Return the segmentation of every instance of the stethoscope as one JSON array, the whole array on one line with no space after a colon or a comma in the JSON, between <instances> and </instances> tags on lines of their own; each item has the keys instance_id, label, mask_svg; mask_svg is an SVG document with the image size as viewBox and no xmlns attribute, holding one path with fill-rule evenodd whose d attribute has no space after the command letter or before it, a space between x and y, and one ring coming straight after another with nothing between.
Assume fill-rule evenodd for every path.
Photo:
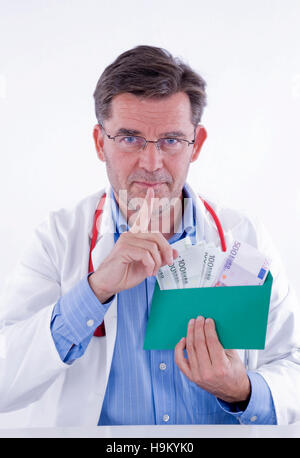
<instances>
[{"instance_id":1,"label":"stethoscope","mask_svg":"<svg viewBox=\"0 0 300 458\"><path fill-rule=\"evenodd\" d=\"M92 252L96 244L99 232L103 210L104 205L106 196L105 192L102 196L95 212L92 231L92 238L90 247L89 260L89 273L93 272L94 270L92 259ZM200 197L206 209L211 215L216 225L218 232L222 251L226 252L226 245L224 233L219 219L213 209L205 200ZM105 336L105 331L104 320L96 329L94 332L94 336L98 337Z\"/></svg>"}]
</instances>

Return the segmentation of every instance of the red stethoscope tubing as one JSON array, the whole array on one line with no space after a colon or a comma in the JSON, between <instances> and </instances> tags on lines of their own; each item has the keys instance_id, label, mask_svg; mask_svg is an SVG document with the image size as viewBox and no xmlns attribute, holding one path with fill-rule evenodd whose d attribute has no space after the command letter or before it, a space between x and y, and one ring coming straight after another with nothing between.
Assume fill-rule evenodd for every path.
<instances>
[{"instance_id":1,"label":"red stethoscope tubing","mask_svg":"<svg viewBox=\"0 0 300 458\"><path fill-rule=\"evenodd\" d=\"M221 245L222 251L226 252L226 243L224 233L219 219L212 207L203 199L201 198L202 201L204 205L207 210L211 215L214 220L215 223L218 231Z\"/></svg>"},{"instance_id":2,"label":"red stethoscope tubing","mask_svg":"<svg viewBox=\"0 0 300 458\"><path fill-rule=\"evenodd\" d=\"M89 273L94 271L92 260L92 252L96 244L98 236L100 226L104 203L105 202L106 194L104 194L101 198L95 213L94 218L92 232L92 237L89 256ZM226 252L226 243L224 233L220 221L212 207L203 199L201 199L206 209L211 215L216 225L218 232L220 240L222 251ZM104 320L96 329L94 332L94 336L98 337L105 336L105 331Z\"/></svg>"}]
</instances>

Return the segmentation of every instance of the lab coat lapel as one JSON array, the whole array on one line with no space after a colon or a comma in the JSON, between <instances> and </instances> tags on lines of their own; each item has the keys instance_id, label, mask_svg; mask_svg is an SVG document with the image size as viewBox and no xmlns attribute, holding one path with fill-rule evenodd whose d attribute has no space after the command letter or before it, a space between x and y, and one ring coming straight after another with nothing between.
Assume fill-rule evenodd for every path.
<instances>
[{"instance_id":1,"label":"lab coat lapel","mask_svg":"<svg viewBox=\"0 0 300 458\"><path fill-rule=\"evenodd\" d=\"M99 198L99 202L104 192L106 195L106 197L101 218L101 223L98 219L98 230L99 230L97 239L96 244L92 252L92 259L94 270L95 271L111 251L114 245L114 222L112 217L110 197L110 193L111 187L107 186Z\"/></svg>"},{"instance_id":2,"label":"lab coat lapel","mask_svg":"<svg viewBox=\"0 0 300 458\"><path fill-rule=\"evenodd\" d=\"M196 193L190 185L186 183L186 186L193 200L195 206L196 220L196 236L197 242L204 240L207 242L213 242L219 245L218 235L215 224L211 221L210 216L207 211L198 193Z\"/></svg>"},{"instance_id":3,"label":"lab coat lapel","mask_svg":"<svg viewBox=\"0 0 300 458\"><path fill-rule=\"evenodd\" d=\"M220 239L218 231L215 223L212 217L205 207L201 198L200 199L201 194L195 192L189 184L186 185L195 205L196 217L196 234L197 242L203 240L208 243L213 242L216 246L220 247ZM227 248L232 242L232 235L231 231L226 231L224 228L224 222L217 208L215 210L218 216L222 225L226 243Z\"/></svg>"},{"instance_id":4,"label":"lab coat lapel","mask_svg":"<svg viewBox=\"0 0 300 458\"><path fill-rule=\"evenodd\" d=\"M106 197L105 204L104 204L97 242L92 252L92 259L94 270L95 271L103 261L110 253L114 246L114 222L112 217L110 197L110 185L105 189ZM117 294L105 315L104 320L106 334L107 347L106 369L107 381L109 376L117 329Z\"/></svg>"}]
</instances>

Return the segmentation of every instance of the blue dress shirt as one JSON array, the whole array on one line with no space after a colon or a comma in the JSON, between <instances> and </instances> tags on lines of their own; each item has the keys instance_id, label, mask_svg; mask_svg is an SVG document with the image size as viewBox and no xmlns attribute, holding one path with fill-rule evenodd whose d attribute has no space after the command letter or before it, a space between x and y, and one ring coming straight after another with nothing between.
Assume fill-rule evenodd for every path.
<instances>
[{"instance_id":1,"label":"blue dress shirt","mask_svg":"<svg viewBox=\"0 0 300 458\"><path fill-rule=\"evenodd\" d=\"M143 350L144 337L156 280L156 277L148 277L135 287L119 292L117 302L117 333L110 373L98 425L164 424L276 424L276 416L271 393L267 384L259 373L248 371L251 387L251 397L244 411L238 404L227 403L217 398L189 380L179 369L174 360L174 350ZM52 336L62 361L71 364L84 353L96 327L100 324L113 299L102 305L89 286L88 279L89 274L58 301L53 310L51 325ZM196 240L195 209L191 199L186 199L181 231L175 233L169 241L171 244L188 235L194 244ZM112 192L111 198L112 214L116 224L115 241L128 228ZM183 188L184 197L191 197L186 187ZM87 320L91 325L87 326Z\"/></svg>"}]
</instances>

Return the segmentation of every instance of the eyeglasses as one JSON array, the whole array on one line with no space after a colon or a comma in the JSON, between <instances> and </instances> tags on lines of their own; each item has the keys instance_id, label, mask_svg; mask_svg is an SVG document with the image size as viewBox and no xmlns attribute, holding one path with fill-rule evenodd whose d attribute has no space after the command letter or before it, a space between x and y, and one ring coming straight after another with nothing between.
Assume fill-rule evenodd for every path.
<instances>
[{"instance_id":1,"label":"eyeglasses","mask_svg":"<svg viewBox=\"0 0 300 458\"><path fill-rule=\"evenodd\" d=\"M161 151L170 154L183 153L190 145L195 143L195 130L194 133L194 139L191 141L184 139L174 137L162 138L155 141L150 140L146 140L144 137L132 135L120 135L112 136L107 133L104 128L102 124L100 125L108 139L112 140L115 142L117 149L121 152L135 153L145 149L146 145L149 143L154 143L158 151Z\"/></svg>"}]
</instances>

